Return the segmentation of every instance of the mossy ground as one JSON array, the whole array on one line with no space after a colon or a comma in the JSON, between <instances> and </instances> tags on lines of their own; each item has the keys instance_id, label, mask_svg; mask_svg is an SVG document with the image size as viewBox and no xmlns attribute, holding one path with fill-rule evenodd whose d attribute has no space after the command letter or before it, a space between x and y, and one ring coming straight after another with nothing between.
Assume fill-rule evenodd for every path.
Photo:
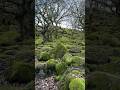
<instances>
[{"instance_id":1,"label":"mossy ground","mask_svg":"<svg viewBox=\"0 0 120 90\"><path fill-rule=\"evenodd\" d=\"M52 74L53 72L56 78L54 79L57 81L59 90L70 90L69 85L70 81L71 83L71 79L80 78L84 79L85 69L84 71L85 57L85 45L84 32L75 30L68 29L64 29L57 33L57 38L54 38L50 41L43 44L42 45L42 41L43 41L41 36L36 36L35 45L36 45L35 49L36 55L36 67L38 67L38 63L39 63L39 70L41 70L43 68L46 68L45 73L46 71L50 72L50 69ZM42 59L38 57L43 57L43 56L47 56L46 57L44 57L46 59ZM66 76L67 75L70 77L66 78ZM43 64L44 62L45 66L44 67ZM49 55L48 54L45 54L49 52ZM47 52L46 53L43 53L43 52ZM41 67L40 66L43 66L41 69ZM38 69L38 68L36 69L37 71ZM49 74L51 73L46 73Z\"/></svg>"}]
</instances>

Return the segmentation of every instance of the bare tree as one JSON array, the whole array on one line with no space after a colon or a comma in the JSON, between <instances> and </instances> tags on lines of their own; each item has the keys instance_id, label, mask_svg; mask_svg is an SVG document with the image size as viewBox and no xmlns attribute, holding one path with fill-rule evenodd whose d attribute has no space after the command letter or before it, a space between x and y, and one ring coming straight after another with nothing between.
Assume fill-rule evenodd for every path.
<instances>
[{"instance_id":1,"label":"bare tree","mask_svg":"<svg viewBox=\"0 0 120 90\"><path fill-rule=\"evenodd\" d=\"M72 21L73 28L80 29L80 30L84 29L85 23L85 0L72 0L72 4L71 13L73 18Z\"/></svg>"},{"instance_id":2,"label":"bare tree","mask_svg":"<svg viewBox=\"0 0 120 90\"><path fill-rule=\"evenodd\" d=\"M35 17L36 23L36 27L41 27L40 33L42 34L44 41L44 42L50 40L51 38L52 33L55 31L57 31L57 29L56 28L64 21L70 16L69 9L70 11L70 6L68 7L65 2L64 0L36 0L36 3L35 7L36 5L35 9L36 13ZM36 28L36 30L40 30L38 29Z\"/></svg>"}]
</instances>

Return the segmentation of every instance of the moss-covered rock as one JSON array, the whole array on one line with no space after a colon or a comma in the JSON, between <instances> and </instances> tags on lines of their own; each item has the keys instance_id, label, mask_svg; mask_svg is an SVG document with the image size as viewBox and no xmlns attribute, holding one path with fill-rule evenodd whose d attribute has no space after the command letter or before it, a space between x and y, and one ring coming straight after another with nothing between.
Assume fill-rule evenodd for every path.
<instances>
[{"instance_id":1,"label":"moss-covered rock","mask_svg":"<svg viewBox=\"0 0 120 90\"><path fill-rule=\"evenodd\" d=\"M59 75L55 77L56 82L57 81L60 81L62 79L62 75Z\"/></svg>"},{"instance_id":2,"label":"moss-covered rock","mask_svg":"<svg viewBox=\"0 0 120 90\"><path fill-rule=\"evenodd\" d=\"M43 47L40 49L40 50L44 52L49 52L50 54L53 48L47 45Z\"/></svg>"},{"instance_id":3,"label":"moss-covered rock","mask_svg":"<svg viewBox=\"0 0 120 90\"><path fill-rule=\"evenodd\" d=\"M63 58L63 60L64 60L66 64L70 65L72 61L72 55L68 53L66 53Z\"/></svg>"},{"instance_id":4,"label":"moss-covered rock","mask_svg":"<svg viewBox=\"0 0 120 90\"><path fill-rule=\"evenodd\" d=\"M57 43L56 47L54 48L53 53L55 58L62 58L67 51L66 47L61 43Z\"/></svg>"},{"instance_id":5,"label":"moss-covered rock","mask_svg":"<svg viewBox=\"0 0 120 90\"><path fill-rule=\"evenodd\" d=\"M56 66L55 66L57 74L59 75L63 73L65 72L63 71L65 71L67 67L65 63L63 62L58 62L60 63L56 64Z\"/></svg>"},{"instance_id":6,"label":"moss-covered rock","mask_svg":"<svg viewBox=\"0 0 120 90\"><path fill-rule=\"evenodd\" d=\"M66 73L65 80L65 82L66 80L69 84L71 80L76 78L80 78L84 76L82 74L79 70L74 70L70 71L67 75Z\"/></svg>"},{"instance_id":7,"label":"moss-covered rock","mask_svg":"<svg viewBox=\"0 0 120 90\"><path fill-rule=\"evenodd\" d=\"M73 47L68 51L71 53L80 53L81 52L80 48L73 46L75 47Z\"/></svg>"},{"instance_id":8,"label":"moss-covered rock","mask_svg":"<svg viewBox=\"0 0 120 90\"><path fill-rule=\"evenodd\" d=\"M83 77L81 72L78 70L69 70L67 69L65 73L59 76L58 81L59 79L60 85L59 83L60 90L69 90L69 85L72 80L76 78L82 78Z\"/></svg>"},{"instance_id":9,"label":"moss-covered rock","mask_svg":"<svg viewBox=\"0 0 120 90\"><path fill-rule=\"evenodd\" d=\"M41 52L40 54L38 53L37 57L39 61L46 61L52 58L51 57L51 56L49 52Z\"/></svg>"},{"instance_id":10,"label":"moss-covered rock","mask_svg":"<svg viewBox=\"0 0 120 90\"><path fill-rule=\"evenodd\" d=\"M47 71L50 72L48 71L52 72L55 72L55 66L57 63L57 61L53 59L51 59L47 61Z\"/></svg>"},{"instance_id":11,"label":"moss-covered rock","mask_svg":"<svg viewBox=\"0 0 120 90\"><path fill-rule=\"evenodd\" d=\"M37 46L41 44L43 40L41 40L43 39L39 37L38 39L38 36L35 40L35 45Z\"/></svg>"},{"instance_id":12,"label":"moss-covered rock","mask_svg":"<svg viewBox=\"0 0 120 90\"><path fill-rule=\"evenodd\" d=\"M69 89L72 90L85 90L85 80L82 78L76 78L72 80L69 85Z\"/></svg>"},{"instance_id":13,"label":"moss-covered rock","mask_svg":"<svg viewBox=\"0 0 120 90\"><path fill-rule=\"evenodd\" d=\"M80 66L80 65L84 64L84 58L77 56L73 56L72 59L72 65L76 66Z\"/></svg>"}]
</instances>

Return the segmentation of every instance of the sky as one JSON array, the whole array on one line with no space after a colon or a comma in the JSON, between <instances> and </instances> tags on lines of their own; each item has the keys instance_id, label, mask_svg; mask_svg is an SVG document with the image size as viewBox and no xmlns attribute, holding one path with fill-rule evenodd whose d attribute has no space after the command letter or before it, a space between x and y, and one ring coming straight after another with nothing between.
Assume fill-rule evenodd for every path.
<instances>
[{"instance_id":1,"label":"sky","mask_svg":"<svg viewBox=\"0 0 120 90\"><path fill-rule=\"evenodd\" d=\"M72 30L72 26L70 22L69 21L65 21L61 23L60 26L64 28L71 28Z\"/></svg>"},{"instance_id":2,"label":"sky","mask_svg":"<svg viewBox=\"0 0 120 90\"><path fill-rule=\"evenodd\" d=\"M70 17L69 20L63 21L61 22L60 26L64 28L68 28L72 29L72 25L71 20L72 22L72 17ZM67 0L68 3L73 3L72 2L72 0ZM76 1L78 0L74 0ZM68 1L69 1L70 2L68 2Z\"/></svg>"}]
</instances>

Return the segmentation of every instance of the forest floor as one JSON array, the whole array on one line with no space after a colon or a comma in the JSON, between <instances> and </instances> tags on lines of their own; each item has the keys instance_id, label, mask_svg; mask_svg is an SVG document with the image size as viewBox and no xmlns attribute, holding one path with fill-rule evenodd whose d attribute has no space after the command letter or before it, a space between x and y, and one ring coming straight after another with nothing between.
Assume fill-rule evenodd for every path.
<instances>
[{"instance_id":1,"label":"forest floor","mask_svg":"<svg viewBox=\"0 0 120 90\"><path fill-rule=\"evenodd\" d=\"M50 77L42 78L36 78L35 81L35 90L58 90L58 88L56 84L55 77L56 76L48 76Z\"/></svg>"}]
</instances>

